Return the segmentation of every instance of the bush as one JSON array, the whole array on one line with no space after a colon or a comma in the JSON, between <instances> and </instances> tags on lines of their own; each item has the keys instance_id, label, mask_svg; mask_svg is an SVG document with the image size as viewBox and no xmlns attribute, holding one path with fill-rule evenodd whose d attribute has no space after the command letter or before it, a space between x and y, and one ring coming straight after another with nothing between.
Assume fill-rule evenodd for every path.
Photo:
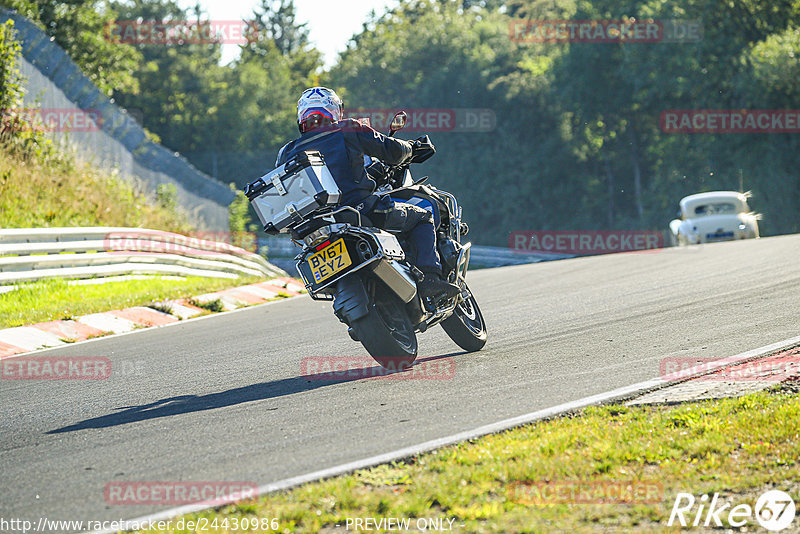
<instances>
[{"instance_id":1,"label":"bush","mask_svg":"<svg viewBox=\"0 0 800 534\"><path fill-rule=\"evenodd\" d=\"M177 191L175 184L169 183L167 184L158 184L156 193L158 206L166 210L175 212L178 210Z\"/></svg>"},{"instance_id":2,"label":"bush","mask_svg":"<svg viewBox=\"0 0 800 534\"><path fill-rule=\"evenodd\" d=\"M44 159L52 156L53 150L52 142L45 137L44 128L34 122L28 110L24 109L22 99L24 95L23 79L16 66L21 49L20 44L15 38L14 21L9 19L0 25L0 144L11 152L23 156L26 160L34 157Z\"/></svg>"},{"instance_id":3,"label":"bush","mask_svg":"<svg viewBox=\"0 0 800 534\"><path fill-rule=\"evenodd\" d=\"M249 202L244 192L235 188L234 184L230 184L231 189L235 191L236 196L228 207L229 223L229 230L232 234L243 233L249 230L252 222L249 211Z\"/></svg>"},{"instance_id":4,"label":"bush","mask_svg":"<svg viewBox=\"0 0 800 534\"><path fill-rule=\"evenodd\" d=\"M0 26L0 109L5 110L18 107L23 96L22 79L16 67L16 62L21 49L19 43L15 39L14 20L8 20ZM5 112L3 116L5 119Z\"/></svg>"},{"instance_id":5,"label":"bush","mask_svg":"<svg viewBox=\"0 0 800 534\"><path fill-rule=\"evenodd\" d=\"M235 198L228 207L229 223L229 229L231 237L231 244L259 254L266 257L266 247L260 247L265 250L259 249L255 232L257 227L252 221L250 202L243 191L236 189L235 185L231 183L230 187L236 194Z\"/></svg>"}]
</instances>

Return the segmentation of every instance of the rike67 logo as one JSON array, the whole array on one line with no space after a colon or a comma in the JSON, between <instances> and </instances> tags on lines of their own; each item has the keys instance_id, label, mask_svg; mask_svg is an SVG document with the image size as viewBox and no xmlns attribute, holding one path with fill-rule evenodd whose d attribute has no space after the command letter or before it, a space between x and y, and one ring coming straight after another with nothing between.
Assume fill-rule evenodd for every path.
<instances>
[{"instance_id":1,"label":"rike67 logo","mask_svg":"<svg viewBox=\"0 0 800 534\"><path fill-rule=\"evenodd\" d=\"M703 495L698 498L691 494L682 492L677 494L668 522L668 527L677 524L683 527L723 527L723 518L727 517L727 523L732 527L739 528L743 527L754 519L759 525L769 531L777 532L788 528L794 520L796 509L794 501L788 493L778 490L771 490L762 494L757 500L754 508L747 504L739 504L732 507L732 503L721 503L718 492L714 494L710 501L708 495Z\"/></svg>"}]
</instances>

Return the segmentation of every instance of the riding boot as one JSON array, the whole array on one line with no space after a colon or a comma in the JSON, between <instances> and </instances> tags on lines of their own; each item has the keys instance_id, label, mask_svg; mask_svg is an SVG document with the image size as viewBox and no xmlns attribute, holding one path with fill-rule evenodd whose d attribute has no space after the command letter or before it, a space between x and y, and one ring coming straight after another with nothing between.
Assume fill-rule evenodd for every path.
<instances>
[{"instance_id":1,"label":"riding boot","mask_svg":"<svg viewBox=\"0 0 800 534\"><path fill-rule=\"evenodd\" d=\"M458 296L461 292L459 287L444 280L438 270L422 269L424 275L423 280L419 283L418 288L420 295L424 298L435 298L444 297L448 299Z\"/></svg>"}]
</instances>

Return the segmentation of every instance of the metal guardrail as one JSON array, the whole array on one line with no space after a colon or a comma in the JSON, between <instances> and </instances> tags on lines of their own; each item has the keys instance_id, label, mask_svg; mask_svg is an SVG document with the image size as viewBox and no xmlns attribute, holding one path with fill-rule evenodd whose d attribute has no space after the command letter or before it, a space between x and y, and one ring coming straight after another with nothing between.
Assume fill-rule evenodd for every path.
<instances>
[{"instance_id":1,"label":"metal guardrail","mask_svg":"<svg viewBox=\"0 0 800 534\"><path fill-rule=\"evenodd\" d=\"M471 266L490 267L495 267L526 264L572 258L575 255L556 253L519 251L504 247L482 246L473 246L471 249Z\"/></svg>"},{"instance_id":2,"label":"metal guardrail","mask_svg":"<svg viewBox=\"0 0 800 534\"><path fill-rule=\"evenodd\" d=\"M272 236L268 237L257 237L257 246L259 250L266 245L267 248L267 255L271 257L292 258L302 251L302 249L293 243L288 237Z\"/></svg>"},{"instance_id":3,"label":"metal guardrail","mask_svg":"<svg viewBox=\"0 0 800 534\"><path fill-rule=\"evenodd\" d=\"M470 260L472 266L487 267L495 267L511 265L516 265L563 259L574 257L573 255L553 253L517 251L503 247L479 246L472 246ZM258 242L258 247L267 246L269 257L285 259L292 258L301 250L287 238L281 237L259 237Z\"/></svg>"},{"instance_id":4,"label":"metal guardrail","mask_svg":"<svg viewBox=\"0 0 800 534\"><path fill-rule=\"evenodd\" d=\"M195 238L169 232L137 228L115 227L72 227L66 228L0 229L0 285L54 277L73 278L103 277L130 274L170 274L227 278L236 278L243 275L258 276L281 276L287 274L259 255L226 243Z\"/></svg>"}]
</instances>

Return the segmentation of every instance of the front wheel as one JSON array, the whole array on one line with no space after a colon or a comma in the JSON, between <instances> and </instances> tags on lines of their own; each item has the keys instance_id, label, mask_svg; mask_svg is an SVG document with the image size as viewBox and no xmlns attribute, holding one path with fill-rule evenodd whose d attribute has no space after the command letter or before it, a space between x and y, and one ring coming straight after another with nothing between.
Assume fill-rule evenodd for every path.
<instances>
[{"instance_id":1,"label":"front wheel","mask_svg":"<svg viewBox=\"0 0 800 534\"><path fill-rule=\"evenodd\" d=\"M471 294L469 298L459 304L454 311L453 315L441 323L442 327L450 338L463 349L469 352L477 351L483 348L487 339L487 332L485 322L474 296Z\"/></svg>"},{"instance_id":2,"label":"front wheel","mask_svg":"<svg viewBox=\"0 0 800 534\"><path fill-rule=\"evenodd\" d=\"M415 331L406 313L403 305L397 297L377 290L369 306L368 314L352 323L352 327L356 336L374 359L386 369L399 371L410 368L416 358L418 349Z\"/></svg>"}]
</instances>

